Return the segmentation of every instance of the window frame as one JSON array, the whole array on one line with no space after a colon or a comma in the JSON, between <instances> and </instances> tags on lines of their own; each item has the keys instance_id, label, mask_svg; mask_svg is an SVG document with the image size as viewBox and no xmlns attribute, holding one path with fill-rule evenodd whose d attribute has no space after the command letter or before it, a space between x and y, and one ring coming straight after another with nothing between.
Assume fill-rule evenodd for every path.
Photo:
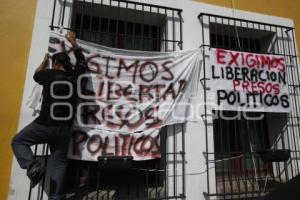
<instances>
[{"instance_id":1,"label":"window frame","mask_svg":"<svg viewBox=\"0 0 300 200\"><path fill-rule=\"evenodd\" d=\"M182 149L174 150L168 153L166 145L164 148L166 152L162 155L162 159L165 164L164 169L157 168L159 163L155 162L156 171L150 168L142 169L147 174L152 173L156 183L163 181L164 187L163 194L160 192L161 188L147 188L152 191L152 195L148 190L147 195L142 198L153 199L185 199L185 124L178 124L164 129L168 129L166 136L166 143L177 144L177 137L169 137L177 134L175 128L181 130L180 142L182 143ZM138 12L148 10L148 12L157 12L166 16L166 23L168 24L161 32L162 37L159 39L161 44L159 50L165 52L178 50L183 48L182 25L182 15L181 17L182 10L180 9L169 7L152 4L121 0L99 0L100 4L105 4L111 7L115 6L120 7L124 7L127 9L134 9ZM80 0L67 1L67 0L58 1L60 0L54 0L53 3L52 17L50 27L51 30L68 30L75 31L70 20L72 17L75 3ZM50 150L48 145L35 145L35 156L40 158L42 163L47 166ZM44 190L47 194L49 186L48 184L48 178L47 174L40 185L39 183L37 195L39 199L43 199ZM172 178L166 178L163 180L157 179L159 174L164 174L163 176L168 177L169 169L173 174ZM177 176L177 165L181 165L182 172L183 176ZM29 190L28 198L30 199L32 194L32 187ZM108 190L104 195L107 196L112 190ZM90 173L90 167L88 167L88 177ZM168 192L169 188L173 188L172 192ZM136 170L141 170L138 165ZM170 179L172 179L172 183L168 183ZM94 0L90 1L95 4ZM177 183L181 181L181 185ZM89 184L87 181L87 188ZM42 153L40 150L42 147ZM86 2L85 0L81 2Z\"/></svg>"},{"instance_id":2,"label":"window frame","mask_svg":"<svg viewBox=\"0 0 300 200\"><path fill-rule=\"evenodd\" d=\"M297 131L299 124L295 123L295 119L299 119L300 117L297 106L300 101L299 96L294 95L300 82L298 67L298 58L295 40L295 35L294 28L291 27L257 21L206 13L200 13L198 16L201 25L202 35L202 44L200 47L203 53L203 67L204 65L203 76L201 82L203 87L204 103L204 114L203 114L205 129L206 151L203 152L206 159L207 191L203 194L207 197L217 197L230 198L251 197L260 196L262 193L261 189L257 190L251 186L252 190L241 191L240 188L236 192L233 188L230 179L227 183L223 176L222 184L228 184L229 191L224 189L224 192L218 192L217 185L212 183L217 182L217 180L210 182L211 174L209 163L216 165L217 160L215 152L212 151L211 146L208 142L209 134L208 127L212 125L209 121L214 116L210 111L207 105L207 91L210 90L207 83L209 80L206 75L208 65L209 53L210 48L214 47L211 43L209 27L214 23L218 24L235 26L238 29L247 28L255 30L260 30L274 32L274 37L273 44L269 47L267 52L258 52L274 55L280 55L285 57L288 61L288 69L287 74L289 80L288 84L290 95L290 101L292 105L291 112L289 115L282 115L278 117L285 122L286 126L292 127L281 133L287 141L283 142L282 146L287 149L291 149L292 154L291 155L290 164L284 163L284 165L272 164L271 166L276 173L282 170L283 173L278 176L280 184L286 182L300 173L298 163L300 159L299 152L299 147L296 143L295 137L300 134ZM275 142L273 148L277 148L281 145ZM223 44L217 47L227 49ZM240 47L233 50L243 51ZM224 37L224 30L221 30L222 37ZM235 43L239 43L242 47L240 39ZM218 177L214 173L215 179ZM237 33L237 37L240 37ZM283 165L286 168L282 168ZM290 169L291 173L288 172Z\"/></svg>"}]
</instances>

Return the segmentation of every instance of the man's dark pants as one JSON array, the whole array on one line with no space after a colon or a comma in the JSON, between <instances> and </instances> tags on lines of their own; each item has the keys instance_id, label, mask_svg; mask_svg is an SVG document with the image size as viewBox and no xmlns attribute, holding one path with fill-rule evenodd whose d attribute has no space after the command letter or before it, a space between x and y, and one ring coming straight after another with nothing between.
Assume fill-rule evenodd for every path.
<instances>
[{"instance_id":1,"label":"man's dark pants","mask_svg":"<svg viewBox=\"0 0 300 200\"><path fill-rule=\"evenodd\" d=\"M18 133L12 140L12 146L14 153L21 168L26 169L35 161L33 153L30 146L37 144L42 144L46 143L49 144L51 153L50 163L54 166L50 168L54 169L50 173L50 192L49 199L57 200L63 199L63 192L64 178L66 166L66 159L68 146L70 135L70 126L67 125L51 126L42 125L36 122L32 122Z\"/></svg>"}]
</instances>

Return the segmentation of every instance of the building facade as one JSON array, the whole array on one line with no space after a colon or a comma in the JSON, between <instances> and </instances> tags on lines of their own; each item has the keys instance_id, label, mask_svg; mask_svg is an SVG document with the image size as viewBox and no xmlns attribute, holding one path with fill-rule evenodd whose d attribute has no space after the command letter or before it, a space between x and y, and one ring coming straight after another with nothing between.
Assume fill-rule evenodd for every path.
<instances>
[{"instance_id":1,"label":"building facade","mask_svg":"<svg viewBox=\"0 0 300 200\"><path fill-rule=\"evenodd\" d=\"M299 3L294 1L272 1L272 6L266 1L228 1L150 0L135 1L111 0L39 0L26 2L3 3L1 15L1 39L5 47L1 50L3 70L1 89L4 94L1 111L2 133L0 137L3 143L0 148L3 162L0 168L1 178L0 199L20 200L25 199L47 199L48 187L47 175L38 187L30 190L25 171L21 170L12 155L10 142L15 133L33 120L32 110L25 104L34 85L33 74L47 50L50 30L62 29L75 31L80 39L106 46L123 49L165 52L196 48L200 48L203 52L200 94L201 96L199 114L203 119L198 122L192 122L164 127L161 131L162 158L157 160L130 163L130 167L117 163L105 169L97 163L70 161L67 176L67 186L66 194L69 199L224 199L257 198L268 195L278 185L283 185L294 179L300 173L299 93L300 77L298 68L297 31L300 20L297 8ZM285 56L288 68L288 80L291 108L289 114L267 113L258 120L248 120L243 114L233 111L219 112L212 109L209 105L208 91L215 86L210 84L205 70L208 66L210 48L214 48ZM261 158L258 150L274 150L277 154L289 152L288 160L275 162ZM52 162L47 159L49 152L47 145L39 145L33 148L38 158L45 164ZM247 113L253 118L262 113ZM215 116L232 117L228 121ZM8 83L15 89L7 88Z\"/></svg>"}]
</instances>

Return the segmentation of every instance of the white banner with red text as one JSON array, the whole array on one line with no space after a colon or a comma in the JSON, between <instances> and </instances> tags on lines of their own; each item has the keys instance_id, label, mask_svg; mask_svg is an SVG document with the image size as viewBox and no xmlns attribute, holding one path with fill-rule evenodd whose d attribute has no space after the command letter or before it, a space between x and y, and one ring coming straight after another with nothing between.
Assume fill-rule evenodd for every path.
<instances>
[{"instance_id":1,"label":"white banner with red text","mask_svg":"<svg viewBox=\"0 0 300 200\"><path fill-rule=\"evenodd\" d=\"M88 65L88 71L78 79L77 90L80 101L78 105L69 152L68 158L86 160L97 160L98 156L112 155L117 156L133 156L134 160L142 160L160 158L160 144L159 131L163 126L195 120L191 113L196 100L199 80L201 51L198 49L174 52L149 52L114 49L83 41L78 40ZM76 62L71 46L64 37L56 33L51 33L49 45L49 50L51 54L64 51L69 53L72 63Z\"/></svg>"},{"instance_id":2,"label":"white banner with red text","mask_svg":"<svg viewBox=\"0 0 300 200\"><path fill-rule=\"evenodd\" d=\"M213 102L215 110L222 110L260 112L275 112L288 113L290 108L288 87L287 78L287 68L284 57L279 55L272 55L243 52L211 48L210 53L210 68L208 76L211 86L211 95L214 100Z\"/></svg>"}]
</instances>

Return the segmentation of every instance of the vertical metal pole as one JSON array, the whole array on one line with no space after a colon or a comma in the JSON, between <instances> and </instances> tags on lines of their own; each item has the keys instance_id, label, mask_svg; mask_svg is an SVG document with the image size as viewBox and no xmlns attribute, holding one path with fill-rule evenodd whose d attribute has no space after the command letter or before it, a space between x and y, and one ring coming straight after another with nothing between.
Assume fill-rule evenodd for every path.
<instances>
[{"instance_id":1,"label":"vertical metal pole","mask_svg":"<svg viewBox=\"0 0 300 200\"><path fill-rule=\"evenodd\" d=\"M182 193L185 200L186 192L186 177L185 161L186 163L185 156L185 124L181 124L182 140L182 153L181 151L182 157ZM180 38L179 47L181 51L183 48L183 39L182 41L183 36L182 23L182 18L181 11L178 11L179 20L180 32Z\"/></svg>"},{"instance_id":2,"label":"vertical metal pole","mask_svg":"<svg viewBox=\"0 0 300 200\"><path fill-rule=\"evenodd\" d=\"M103 37L104 33L103 35L104 30L102 28L102 23L103 17L99 16L99 28L98 29L99 33L98 31L99 36L97 38L98 41L96 41L100 44L104 43L103 42ZM102 7L103 5L103 0L101 0L100 6Z\"/></svg>"},{"instance_id":3,"label":"vertical metal pole","mask_svg":"<svg viewBox=\"0 0 300 200\"><path fill-rule=\"evenodd\" d=\"M246 44L245 45L244 51L246 48L246 52L247 51L251 52L250 48L251 50L250 44L250 40L249 36L245 36L244 41L245 39ZM246 28L249 29L250 29L249 24L250 23L246 22Z\"/></svg>"},{"instance_id":4,"label":"vertical metal pole","mask_svg":"<svg viewBox=\"0 0 300 200\"><path fill-rule=\"evenodd\" d=\"M133 45L133 49L137 49L136 45L137 43L138 37L137 39L136 33L136 29L137 21L136 23L137 19L136 14L137 13L136 8L137 10L136 4L134 4L134 16L133 31L133 41L132 39Z\"/></svg>"},{"instance_id":5,"label":"vertical metal pole","mask_svg":"<svg viewBox=\"0 0 300 200\"><path fill-rule=\"evenodd\" d=\"M183 189L182 187L182 193L185 199L186 193L186 180L185 175L186 177L185 162L186 162L185 159L185 131L184 124L181 125L182 133L182 153L181 151L182 157L182 183L183 181L182 185Z\"/></svg>"},{"instance_id":6,"label":"vertical metal pole","mask_svg":"<svg viewBox=\"0 0 300 200\"><path fill-rule=\"evenodd\" d=\"M118 1L118 8L117 6L118 10L118 18L116 20L116 30L115 41L115 45L117 48L121 48L122 47L120 43L118 42L121 41L121 34L119 32L119 27L120 19L119 21L120 15L120 1Z\"/></svg>"},{"instance_id":7,"label":"vertical metal pole","mask_svg":"<svg viewBox=\"0 0 300 200\"><path fill-rule=\"evenodd\" d=\"M125 33L124 38L124 45L125 43L124 47L126 47L128 49L127 43L128 37L129 34L127 28L128 30L128 22L129 24L128 15L129 11L128 10L128 4L126 1L126 15L125 28L124 35Z\"/></svg>"},{"instance_id":8,"label":"vertical metal pole","mask_svg":"<svg viewBox=\"0 0 300 200\"><path fill-rule=\"evenodd\" d=\"M219 126L219 132L217 133L220 138L220 145L221 153L220 151L221 158L218 160L220 160L222 172L221 173L222 175L223 197L225 200L226 189L225 178L225 174L224 161L223 161L225 157L225 152L224 154L225 149L223 143L223 126L224 128L223 124L225 123L225 119L222 119L222 117L226 114L224 113L228 113L225 111L220 111L219 114L220 114L219 117L220 117L219 124L220 128Z\"/></svg>"},{"instance_id":9,"label":"vertical metal pole","mask_svg":"<svg viewBox=\"0 0 300 200\"><path fill-rule=\"evenodd\" d=\"M224 25L224 20L225 19L221 18L221 33L222 43L221 41L222 45L223 50L224 49L228 49L228 47L225 47L225 40Z\"/></svg>"},{"instance_id":10,"label":"vertical metal pole","mask_svg":"<svg viewBox=\"0 0 300 200\"><path fill-rule=\"evenodd\" d=\"M175 29L176 31L175 25L175 21L174 10L172 10L172 41L173 45L172 43L173 49L174 52L176 50L175 39L176 41Z\"/></svg>"},{"instance_id":11,"label":"vertical metal pole","mask_svg":"<svg viewBox=\"0 0 300 200\"><path fill-rule=\"evenodd\" d=\"M28 200L31 200L32 187L30 185L29 190ZM38 147L38 145L35 145L34 156L35 160L36 159Z\"/></svg>"},{"instance_id":12,"label":"vertical metal pole","mask_svg":"<svg viewBox=\"0 0 300 200\"><path fill-rule=\"evenodd\" d=\"M224 158L231 157L230 148L231 143L230 140L231 135L230 132L230 127L229 129L230 123L230 112L226 112L226 113L228 116L229 117L227 121L226 119L226 125L227 129L224 131L226 134L225 136L227 140L227 147L226 145L222 152L225 153ZM230 160L226 160L228 161L224 161L225 163L223 164L227 163L226 167L227 175L228 176L227 179L229 183L231 198L233 198L232 193L233 192L232 181L230 173ZM224 49L228 49L228 45L227 47L225 41L226 40L225 36L226 34L224 22L224 20L225 19L221 18L221 30L222 44L222 48ZM225 187L227 184L225 183ZM226 181L223 179L224 182ZM224 192L227 193L227 191ZM222 172L225 173L224 171ZM223 130L222 128L221 130ZM222 133L221 135L223 135ZM222 168L224 169L224 167ZM222 176L224 177L224 175ZM228 149L225 149L226 148Z\"/></svg>"},{"instance_id":13,"label":"vertical metal pole","mask_svg":"<svg viewBox=\"0 0 300 200\"><path fill-rule=\"evenodd\" d=\"M179 22L180 30L180 38L179 47L181 51L183 48L183 36L182 21L182 14L181 16L182 11L178 11L179 20L180 24Z\"/></svg>"},{"instance_id":14,"label":"vertical metal pole","mask_svg":"<svg viewBox=\"0 0 300 200\"><path fill-rule=\"evenodd\" d=\"M157 51L161 51L162 47L162 42L161 29L160 31L161 27L160 29L161 26L154 26L156 27L155 30L156 34L155 32L156 35L155 36L157 48ZM157 8L157 14L159 14L159 10L161 9Z\"/></svg>"},{"instance_id":15,"label":"vertical metal pole","mask_svg":"<svg viewBox=\"0 0 300 200\"><path fill-rule=\"evenodd\" d=\"M169 51L168 50L168 20L167 9L165 9L165 14L166 24L164 32L165 32L165 39L164 37L165 45L165 52Z\"/></svg>"},{"instance_id":16,"label":"vertical metal pole","mask_svg":"<svg viewBox=\"0 0 300 200\"><path fill-rule=\"evenodd\" d=\"M113 38L110 38L112 42L111 46L114 47L115 47L113 43L114 39L114 35L111 31L111 27L112 17L111 13L112 11L111 12L112 8L112 0L109 0L109 12L108 27L107 34L111 37Z\"/></svg>"},{"instance_id":17,"label":"vertical metal pole","mask_svg":"<svg viewBox=\"0 0 300 200\"><path fill-rule=\"evenodd\" d=\"M158 198L159 198L158 193L158 176L159 172L158 169L159 171L158 165L158 161L156 161L155 164L155 170L156 168L155 173L155 197ZM148 191L148 188L147 189Z\"/></svg>"},{"instance_id":18,"label":"vertical metal pole","mask_svg":"<svg viewBox=\"0 0 300 200\"><path fill-rule=\"evenodd\" d=\"M219 119L220 121L219 115L219 111L215 110L211 111L213 112L213 117L214 115L213 122L213 134L214 148L214 152L211 154L214 156L213 161L215 169L215 178L216 194L218 197L218 193L219 193L217 188L218 186L217 168L217 160L216 162L217 158L216 145L217 138L216 135L219 131ZM211 21L210 16L208 17L209 19L209 24ZM210 45L212 44L211 42Z\"/></svg>"},{"instance_id":19,"label":"vertical metal pole","mask_svg":"<svg viewBox=\"0 0 300 200\"><path fill-rule=\"evenodd\" d=\"M251 182L253 181L253 183L251 183L252 188L252 192L254 191L255 191L255 184L254 182L256 182L256 166L254 158L253 140L253 138L252 133L250 136L250 130L252 130L252 126L251 128L250 123L248 119L245 119L247 125L245 126L247 126L247 130L246 132L248 139L250 151L250 158L252 162L252 166L253 166L251 169L251 176L250 180ZM245 44L243 46L245 49ZM253 197L253 193L252 193L252 197ZM249 112L248 115L250 114Z\"/></svg>"},{"instance_id":20,"label":"vertical metal pole","mask_svg":"<svg viewBox=\"0 0 300 200\"><path fill-rule=\"evenodd\" d=\"M47 168L48 162L48 157L49 145L46 145L46 149L45 162L44 166ZM43 193L45 185L46 173L43 178L42 185L42 187L41 200L43 200Z\"/></svg>"},{"instance_id":21,"label":"vertical metal pole","mask_svg":"<svg viewBox=\"0 0 300 200\"><path fill-rule=\"evenodd\" d=\"M253 140L255 144L256 148L254 153L253 154L253 161L255 164L256 170L258 171L255 171L255 180L257 184L256 183L257 188L255 188L255 191L257 191L259 196L260 196L258 181L261 177L261 169L259 159L256 153L257 149L262 149L263 146L264 148L263 142L262 144L263 139L262 139L264 136L262 132L259 132L258 124L258 120L256 119L254 120L253 121L253 129L254 131L253 136L254 134ZM248 40L249 50L250 51L251 51L250 40ZM257 113L253 113L254 116L257 117L258 117L258 115Z\"/></svg>"},{"instance_id":22,"label":"vertical metal pole","mask_svg":"<svg viewBox=\"0 0 300 200\"><path fill-rule=\"evenodd\" d=\"M177 169L176 162L177 152L176 148L177 144L176 139L176 131L175 129L176 125L172 125L173 129L173 176L174 174L173 181L173 193L175 197L177 194Z\"/></svg>"},{"instance_id":23,"label":"vertical metal pole","mask_svg":"<svg viewBox=\"0 0 300 200\"><path fill-rule=\"evenodd\" d=\"M165 180L164 178L165 182L164 184L165 186L165 197L169 196L168 195L169 183L169 175L168 168L169 154L167 153L169 149L169 143L168 145L169 139L168 140L169 136L169 132L170 126L165 128L166 132L167 136L166 134L165 141L166 139L165 144L166 148L165 153L166 158L165 163L165 169L164 167L165 173Z\"/></svg>"},{"instance_id":24,"label":"vertical metal pole","mask_svg":"<svg viewBox=\"0 0 300 200\"><path fill-rule=\"evenodd\" d=\"M248 190L248 176L247 161L249 156L249 152L244 149L243 150L243 155L244 153L243 162L243 167L242 171L244 178L245 195L247 198ZM242 132L244 133L243 137L245 137L247 133L246 134L247 128L245 128L243 116L242 115L240 120L241 134ZM243 138L242 141L243 146L245 149L247 144L245 140L248 138ZM250 155L251 157L251 154Z\"/></svg>"},{"instance_id":25,"label":"vertical metal pole","mask_svg":"<svg viewBox=\"0 0 300 200\"><path fill-rule=\"evenodd\" d=\"M96 180L97 188L97 194L96 192L97 197L96 200L99 200L99 196L100 184L100 162L98 159L97 166L97 182Z\"/></svg>"},{"instance_id":26,"label":"vertical metal pole","mask_svg":"<svg viewBox=\"0 0 300 200\"><path fill-rule=\"evenodd\" d=\"M78 193L78 189L79 189L78 185L80 185L80 176L79 171L81 167L81 165L77 165L79 166L76 166L76 170L75 181L75 197L74 197L76 200Z\"/></svg>"},{"instance_id":27,"label":"vertical metal pole","mask_svg":"<svg viewBox=\"0 0 300 200\"><path fill-rule=\"evenodd\" d=\"M145 174L146 176L146 185L147 195L147 199L149 196L149 189L148 191L149 185L149 169L147 169Z\"/></svg>"},{"instance_id":28,"label":"vertical metal pole","mask_svg":"<svg viewBox=\"0 0 300 200\"><path fill-rule=\"evenodd\" d=\"M89 22L90 20L89 24L90 22L89 27L89 33L90 31L89 36L89 40L92 41L94 41L91 39L96 37L93 37L94 33L92 29L94 19L97 19L95 18L94 18L93 14L94 0L91 1L90 10L90 15Z\"/></svg>"},{"instance_id":29,"label":"vertical metal pole","mask_svg":"<svg viewBox=\"0 0 300 200\"><path fill-rule=\"evenodd\" d=\"M241 169L240 171L241 164L239 159L239 161L235 160L234 161L234 162L235 179L237 183L238 189L238 198L240 198L240 194L241 190L240 185L240 177ZM240 138L240 135L237 134L237 130L238 128L237 123L238 119L235 119L234 122L234 128L235 144L235 151L237 152L236 156L241 155L239 143L238 138ZM237 111L236 114L238 114ZM238 164L238 168L237 166Z\"/></svg>"},{"instance_id":30,"label":"vertical metal pole","mask_svg":"<svg viewBox=\"0 0 300 200\"><path fill-rule=\"evenodd\" d=\"M152 20L153 22L152 15L152 6L150 6L150 18L149 31L148 40L150 44L150 47L152 51L157 51L157 50L156 46L155 48L154 37L152 33L153 33L153 29L152 26L153 28L152 22L153 24Z\"/></svg>"},{"instance_id":31,"label":"vertical metal pole","mask_svg":"<svg viewBox=\"0 0 300 200\"><path fill-rule=\"evenodd\" d=\"M296 73L294 74L297 74L297 81L299 87L300 82L299 71L298 58L299 58L297 54L297 50L295 38L295 34L294 29L291 29L292 33L292 38L294 50L293 53L293 57L295 60L295 65ZM298 112L298 109L296 109L296 114L295 112L298 122L297 122L299 125L300 116ZM298 103L299 105L299 98L297 102L297 97L295 97L296 106ZM299 138L300 126L296 126L298 127L298 136ZM297 150L299 151L300 149L298 148Z\"/></svg>"},{"instance_id":32,"label":"vertical metal pole","mask_svg":"<svg viewBox=\"0 0 300 200\"><path fill-rule=\"evenodd\" d=\"M234 24L236 36L236 43L238 48L236 49L241 50L242 50L242 49L240 41L240 35L238 33L238 28L236 24L236 19L234 19ZM242 26L241 23L240 25Z\"/></svg>"},{"instance_id":33,"label":"vertical metal pole","mask_svg":"<svg viewBox=\"0 0 300 200\"><path fill-rule=\"evenodd\" d=\"M80 32L79 37L80 38L82 39L83 35L83 21L85 10L85 0L83 0L83 5L81 10L80 29L79 34Z\"/></svg>"},{"instance_id":34,"label":"vertical metal pole","mask_svg":"<svg viewBox=\"0 0 300 200\"><path fill-rule=\"evenodd\" d=\"M64 0L63 7L63 11L61 21L61 25L63 28L64 22L65 10L66 4L66 0Z\"/></svg>"},{"instance_id":35,"label":"vertical metal pole","mask_svg":"<svg viewBox=\"0 0 300 200\"><path fill-rule=\"evenodd\" d=\"M58 0L54 0L53 9L51 23L51 27L50 25L51 30L54 30L54 21L55 15L56 5L56 1Z\"/></svg>"},{"instance_id":36,"label":"vertical metal pole","mask_svg":"<svg viewBox=\"0 0 300 200\"><path fill-rule=\"evenodd\" d=\"M90 171L90 164L88 164L87 171L86 186L86 199L89 199L89 188L90 190L89 185Z\"/></svg>"},{"instance_id":37,"label":"vertical metal pole","mask_svg":"<svg viewBox=\"0 0 300 200\"><path fill-rule=\"evenodd\" d=\"M279 42L277 30L277 27L275 27L276 29L275 36L276 38L274 48L274 53L272 54L279 54ZM280 183L282 183L282 181L280 169L280 164L277 162L275 163L276 167L277 175L279 178ZM278 142L280 141L276 141L276 143L275 148L278 149ZM272 31L272 27L270 24L269 28L270 26L269 30ZM277 46L277 50L276 48Z\"/></svg>"},{"instance_id":38,"label":"vertical metal pole","mask_svg":"<svg viewBox=\"0 0 300 200\"><path fill-rule=\"evenodd\" d=\"M296 81L297 86L294 87L294 91L296 87L300 90L300 84L299 69L298 61L299 57L298 56L296 47L295 34L294 29L291 29L292 33L293 50L292 55L291 55L295 64L294 68L296 72L291 74L297 74L297 83ZM293 128L298 128L298 131L296 131L297 135L296 137L299 138L300 131L300 127L299 125L300 121L300 117L298 109L295 109L293 113L293 114L297 115L294 117L296 121L296 124L294 124L294 119L293 122ZM297 165L298 174L299 173L299 169L298 165L299 159L298 154L300 149L298 148L300 147L299 142L298 142L294 144L295 148L295 153ZM296 106L299 104L299 92L297 96L295 95L294 99Z\"/></svg>"},{"instance_id":39,"label":"vertical metal pole","mask_svg":"<svg viewBox=\"0 0 300 200\"><path fill-rule=\"evenodd\" d=\"M202 50L203 52L203 64L204 82L203 86L204 88L204 116L205 132L206 150L206 162L207 180L207 189L209 195L210 193L210 187L209 174L208 157L208 136L207 119L207 108L206 101L207 103L206 88L206 70L205 51L205 47L204 45ZM205 45L204 28L203 16L199 19L201 20L202 36L202 44Z\"/></svg>"},{"instance_id":40,"label":"vertical metal pole","mask_svg":"<svg viewBox=\"0 0 300 200\"><path fill-rule=\"evenodd\" d=\"M286 49L284 39L283 29L281 26L280 31L281 29L281 34L282 48L282 52L284 56L285 61L286 59ZM285 181L288 181L289 180L288 173L288 167L286 162L284 162L285 177ZM286 149L284 134L283 130L281 135L282 139L282 148L285 149ZM286 68L286 76L288 73L288 68ZM288 132L288 128L287 126L287 130ZM288 81L287 78L286 81ZM289 132L285 133L288 134L288 133Z\"/></svg>"},{"instance_id":41,"label":"vertical metal pole","mask_svg":"<svg viewBox=\"0 0 300 200\"><path fill-rule=\"evenodd\" d=\"M75 24L76 26L76 18L77 10L76 6L77 4L77 0L73 0L72 4L72 8L71 13L72 11L71 19L72 17L71 21L70 30L76 32L77 32L76 28Z\"/></svg>"},{"instance_id":42,"label":"vertical metal pole","mask_svg":"<svg viewBox=\"0 0 300 200\"><path fill-rule=\"evenodd\" d=\"M144 30L144 24L145 26L144 22L144 18L145 14L144 9L144 5L142 5L142 19L141 28L141 32L142 46L142 50L145 50L145 38L144 33L145 35Z\"/></svg>"},{"instance_id":43,"label":"vertical metal pole","mask_svg":"<svg viewBox=\"0 0 300 200\"><path fill-rule=\"evenodd\" d=\"M294 68L298 68L298 65L294 66L293 57L293 52L290 52L293 50L291 50L292 48L289 40L288 45L288 51L289 63L291 70L291 76L293 77L292 69ZM297 145L296 147L297 142L295 140L296 137L295 134L294 126L292 126L292 134L293 142L295 150L297 150ZM297 174L299 174L299 169L298 156L296 151L295 156L296 158ZM296 113L297 111L296 117L296 121L300 119L298 117L297 107L297 103L296 98L295 96L294 100L296 108ZM291 122L289 123L293 124L294 119L293 115L288 117ZM288 38L289 36L288 32L287 31L286 34ZM287 70L287 77L289 72ZM298 70L297 73L298 75ZM291 103L291 99L290 102ZM291 104L289 105L291 106ZM291 161L292 163L292 160Z\"/></svg>"},{"instance_id":44,"label":"vertical metal pole","mask_svg":"<svg viewBox=\"0 0 300 200\"><path fill-rule=\"evenodd\" d=\"M227 139L227 149L225 149L226 155L225 159L226 158L228 157L228 158L232 157L231 150L231 134L232 136L231 131L231 126L230 128L231 120L231 119L228 119L226 124L227 128L226 130L227 134L226 133ZM230 170L231 170L231 164L232 160L228 160L226 161L227 163L227 170L228 182L229 182L231 198L233 198L232 194L233 192L232 178ZM229 118L231 117L231 113L230 111L226 113L229 115Z\"/></svg>"}]
</instances>

